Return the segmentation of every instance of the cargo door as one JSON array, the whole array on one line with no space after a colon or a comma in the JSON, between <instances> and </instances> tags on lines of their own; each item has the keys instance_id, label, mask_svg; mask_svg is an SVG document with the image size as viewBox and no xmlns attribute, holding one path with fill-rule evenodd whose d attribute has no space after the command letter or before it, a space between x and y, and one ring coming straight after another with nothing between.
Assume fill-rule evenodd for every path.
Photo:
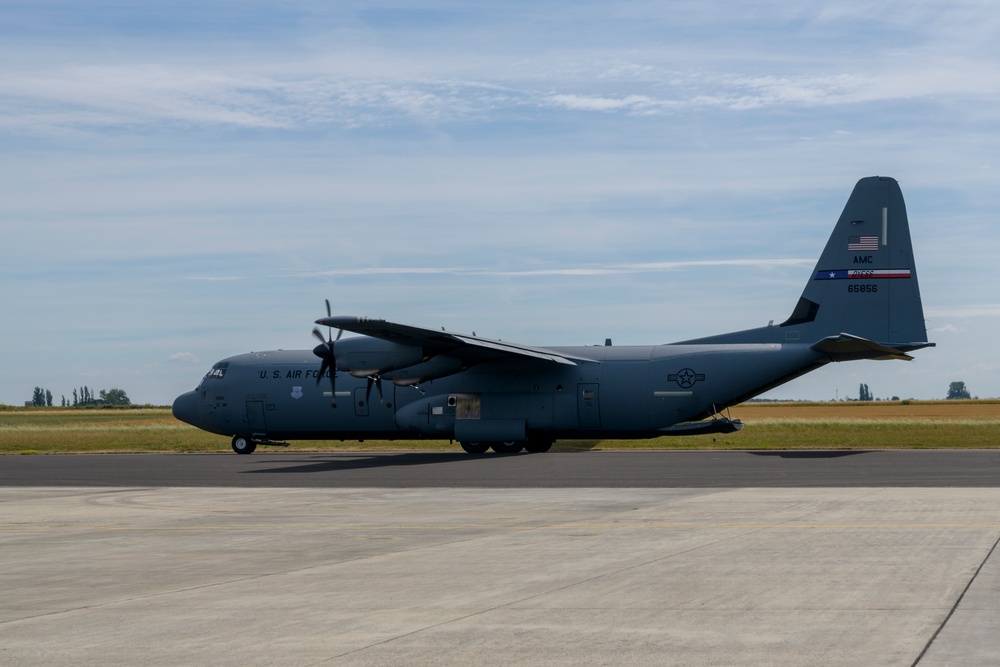
<instances>
[{"instance_id":1,"label":"cargo door","mask_svg":"<svg viewBox=\"0 0 1000 667\"><path fill-rule=\"evenodd\" d=\"M263 401L246 401L247 416L247 420L250 429L251 435L263 435L267 433L267 427L266 423L264 405Z\"/></svg>"}]
</instances>

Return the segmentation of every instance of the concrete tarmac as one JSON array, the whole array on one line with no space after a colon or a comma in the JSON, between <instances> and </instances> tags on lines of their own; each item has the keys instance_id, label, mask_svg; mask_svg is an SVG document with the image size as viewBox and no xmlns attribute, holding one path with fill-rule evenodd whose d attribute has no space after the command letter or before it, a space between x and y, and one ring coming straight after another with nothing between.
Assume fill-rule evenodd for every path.
<instances>
[{"instance_id":1,"label":"concrete tarmac","mask_svg":"<svg viewBox=\"0 0 1000 667\"><path fill-rule=\"evenodd\" d=\"M350 488L118 486L16 486L0 486L0 664L8 665L852 665L1000 665L1000 490L996 488L845 487L837 488Z\"/></svg>"}]
</instances>

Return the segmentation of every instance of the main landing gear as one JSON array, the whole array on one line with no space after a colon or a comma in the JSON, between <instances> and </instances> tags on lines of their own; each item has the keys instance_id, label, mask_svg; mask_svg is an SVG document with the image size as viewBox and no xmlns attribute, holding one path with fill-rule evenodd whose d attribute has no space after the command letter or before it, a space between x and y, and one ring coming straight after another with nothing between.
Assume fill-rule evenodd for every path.
<instances>
[{"instance_id":1,"label":"main landing gear","mask_svg":"<svg viewBox=\"0 0 1000 667\"><path fill-rule=\"evenodd\" d=\"M244 455L253 453L255 451L257 444L250 438L246 436L237 435L232 438L232 449L238 454Z\"/></svg>"},{"instance_id":2,"label":"main landing gear","mask_svg":"<svg viewBox=\"0 0 1000 667\"><path fill-rule=\"evenodd\" d=\"M273 441L264 437L254 439L253 437L241 435L235 435L232 440L232 449L238 454L244 455L253 453L258 445L284 447L289 447L288 443Z\"/></svg>"},{"instance_id":3,"label":"main landing gear","mask_svg":"<svg viewBox=\"0 0 1000 667\"><path fill-rule=\"evenodd\" d=\"M549 451L553 444L553 440L543 439L531 439L527 441L500 441L492 442L468 441L460 443L464 451L471 454L482 454L491 449L498 454L504 455L517 454L523 450L532 453L543 453Z\"/></svg>"}]
</instances>

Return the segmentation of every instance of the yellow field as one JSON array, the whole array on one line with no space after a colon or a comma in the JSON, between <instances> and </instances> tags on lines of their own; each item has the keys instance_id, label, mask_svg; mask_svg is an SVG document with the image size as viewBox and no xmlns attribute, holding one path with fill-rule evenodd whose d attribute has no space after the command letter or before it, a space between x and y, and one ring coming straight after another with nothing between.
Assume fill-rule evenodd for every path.
<instances>
[{"instance_id":1,"label":"yellow field","mask_svg":"<svg viewBox=\"0 0 1000 667\"><path fill-rule=\"evenodd\" d=\"M741 417L746 421L804 419L824 421L834 419L851 420L855 419L868 420L897 419L921 421L946 420L1000 421L1000 401L954 400L950 401L865 402L813 403L746 403L732 409L735 417Z\"/></svg>"},{"instance_id":2,"label":"yellow field","mask_svg":"<svg viewBox=\"0 0 1000 667\"><path fill-rule=\"evenodd\" d=\"M746 425L742 431L733 434L618 441L558 441L553 450L608 449L755 449L1000 448L1000 401L909 401L905 402L839 403L750 403L732 408L731 417L742 419ZM0 408L0 453L161 452L194 452L229 451L229 438L205 433L174 419L167 408L126 409L66 409ZM292 442L292 449L314 451L457 451L459 445L445 441Z\"/></svg>"}]
</instances>

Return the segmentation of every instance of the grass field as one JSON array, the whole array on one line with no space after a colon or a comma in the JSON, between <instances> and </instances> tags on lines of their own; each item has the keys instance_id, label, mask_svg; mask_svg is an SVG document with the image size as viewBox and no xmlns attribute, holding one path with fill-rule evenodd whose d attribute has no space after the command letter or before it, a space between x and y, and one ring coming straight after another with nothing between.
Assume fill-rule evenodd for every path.
<instances>
[{"instance_id":1,"label":"grass field","mask_svg":"<svg viewBox=\"0 0 1000 667\"><path fill-rule=\"evenodd\" d=\"M744 420L745 429L733 434L618 441L559 441L553 450L606 449L818 449L841 448L864 449L907 448L1000 448L1000 400L994 401L920 401L857 403L748 403L732 409L732 417ZM175 420L167 408L112 409L0 408L0 453L12 454L110 452L230 452L228 438L209 434ZM301 451L458 451L458 445L445 441L367 441L363 442L309 441L292 442L292 448ZM283 451L260 447L258 451Z\"/></svg>"}]
</instances>

